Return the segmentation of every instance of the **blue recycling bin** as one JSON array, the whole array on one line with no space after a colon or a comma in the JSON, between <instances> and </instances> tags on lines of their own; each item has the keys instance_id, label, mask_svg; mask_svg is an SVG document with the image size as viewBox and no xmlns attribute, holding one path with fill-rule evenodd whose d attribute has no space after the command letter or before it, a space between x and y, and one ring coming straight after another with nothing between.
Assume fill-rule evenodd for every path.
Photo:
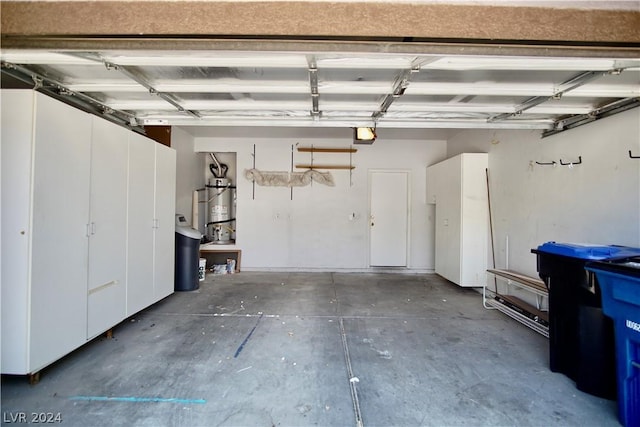
<instances>
[{"instance_id":1,"label":"blue recycling bin","mask_svg":"<svg viewBox=\"0 0 640 427\"><path fill-rule=\"evenodd\" d=\"M612 320L603 314L601 290L597 278L584 268L588 262L606 260L640 255L640 249L621 246L548 242L531 251L537 255L537 267L539 275L549 290L549 365L551 371L562 373L574 380L578 389L589 394L609 399L616 399L616 370L614 325Z\"/></svg>"},{"instance_id":2,"label":"blue recycling bin","mask_svg":"<svg viewBox=\"0 0 640 427\"><path fill-rule=\"evenodd\" d=\"M586 268L597 276L602 290L602 304L604 313L614 320L615 330L618 406L618 414L620 422L626 427L640 426L640 256L611 261L589 263Z\"/></svg>"}]
</instances>

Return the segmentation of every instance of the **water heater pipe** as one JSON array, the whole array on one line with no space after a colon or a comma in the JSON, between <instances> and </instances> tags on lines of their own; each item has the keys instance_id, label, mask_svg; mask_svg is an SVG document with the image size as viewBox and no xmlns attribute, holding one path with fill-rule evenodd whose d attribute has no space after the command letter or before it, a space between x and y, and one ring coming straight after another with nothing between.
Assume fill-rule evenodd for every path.
<instances>
[{"instance_id":1,"label":"water heater pipe","mask_svg":"<svg viewBox=\"0 0 640 427\"><path fill-rule=\"evenodd\" d=\"M192 228L197 229L199 229L199 197L198 192L197 190L193 192L192 199L192 221L191 219Z\"/></svg>"}]
</instances>

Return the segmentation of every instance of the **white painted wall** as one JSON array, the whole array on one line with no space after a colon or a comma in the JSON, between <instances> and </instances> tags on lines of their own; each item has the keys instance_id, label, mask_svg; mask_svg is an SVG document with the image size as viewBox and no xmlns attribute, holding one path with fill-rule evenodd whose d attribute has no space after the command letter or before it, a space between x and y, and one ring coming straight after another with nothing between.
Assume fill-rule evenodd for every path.
<instances>
[{"instance_id":1,"label":"white painted wall","mask_svg":"<svg viewBox=\"0 0 640 427\"><path fill-rule=\"evenodd\" d=\"M426 166L446 158L445 132L430 130L378 130L378 140L371 146L358 145L352 160L355 167L351 180L347 170L332 171L336 186L330 187L315 183L311 186L294 188L292 201L290 188L256 186L254 199L252 183L244 178L243 171L253 166L252 146L256 145L256 168L265 171L290 171L292 146L349 147L352 142L351 129L243 128L228 129L217 128L208 132L196 131L195 150L199 152L237 152L237 236L236 246L242 250L242 269L273 270L360 270L368 268L369 231L368 220L368 170L373 169L410 170L411 201L409 257L408 268L418 271L433 270L433 206L426 204ZM349 154L321 154L315 153L314 163L349 164ZM309 163L310 153L299 153L294 148L294 163ZM350 214L356 214L352 221Z\"/></svg>"},{"instance_id":2,"label":"white painted wall","mask_svg":"<svg viewBox=\"0 0 640 427\"><path fill-rule=\"evenodd\" d=\"M350 185L348 171L332 171L337 186L332 188L316 184L310 187L294 188L292 201L289 189L256 186L253 200L251 183L243 177L243 171L252 167L252 149L256 144L256 168L269 171L289 171L291 163L291 145L345 147L352 143L349 129L245 128L222 128L190 130L195 136L194 149L201 152L237 152L238 219L237 247L243 250L243 269L367 269L369 244L367 174L370 169L402 169L411 171L411 206L409 268L420 270L433 270L433 206L425 204L425 166L463 152L489 152L496 261L497 268L505 268L507 257L511 268L536 277L536 257L529 251L546 241L579 242L640 246L640 161L628 158L628 150L640 155L640 111L635 109L544 139L540 139L540 131L476 130L451 131L448 141L446 131L378 129L379 139L371 146L356 146L358 152L353 155L354 170ZM315 162L348 163L348 154L315 154ZM554 167L536 165L535 161L576 161L581 155L584 163L571 168L559 165ZM294 163L309 161L309 154L294 152ZM179 148L179 171L188 166L181 167Z\"/></svg>"},{"instance_id":3,"label":"white painted wall","mask_svg":"<svg viewBox=\"0 0 640 427\"><path fill-rule=\"evenodd\" d=\"M203 173L205 161L205 155L201 153L196 153L194 149L194 137L179 127L173 127L172 132L171 145L176 151L177 162L176 175L176 213L184 214L190 224L191 223L192 203L192 195L194 190L204 187L205 183L205 177ZM200 209L204 209L201 204Z\"/></svg>"},{"instance_id":4,"label":"white painted wall","mask_svg":"<svg viewBox=\"0 0 640 427\"><path fill-rule=\"evenodd\" d=\"M529 251L547 241L626 245L640 247L640 160L628 158L628 150L640 155L640 109L635 109L543 139L538 131L491 131L467 130L459 132L448 140L447 158L462 152L489 152L492 205L497 268L505 268L507 235L509 240L509 268L537 277L536 256ZM584 163L571 168L566 166L539 166L534 162L577 161L580 155Z\"/></svg>"}]
</instances>

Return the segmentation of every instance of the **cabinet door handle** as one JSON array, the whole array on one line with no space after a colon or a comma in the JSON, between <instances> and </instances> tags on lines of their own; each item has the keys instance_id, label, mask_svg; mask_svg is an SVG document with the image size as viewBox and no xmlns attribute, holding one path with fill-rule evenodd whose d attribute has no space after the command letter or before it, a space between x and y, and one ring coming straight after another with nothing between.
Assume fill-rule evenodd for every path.
<instances>
[{"instance_id":1,"label":"cabinet door handle","mask_svg":"<svg viewBox=\"0 0 640 427\"><path fill-rule=\"evenodd\" d=\"M96 234L96 226L95 222L92 222L91 225L91 234L94 235Z\"/></svg>"}]
</instances>

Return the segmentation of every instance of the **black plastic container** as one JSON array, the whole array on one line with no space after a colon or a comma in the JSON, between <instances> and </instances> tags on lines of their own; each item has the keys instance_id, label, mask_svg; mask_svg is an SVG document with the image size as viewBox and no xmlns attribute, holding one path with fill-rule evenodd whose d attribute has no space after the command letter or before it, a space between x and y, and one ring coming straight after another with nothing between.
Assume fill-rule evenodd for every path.
<instances>
[{"instance_id":1,"label":"black plastic container","mask_svg":"<svg viewBox=\"0 0 640 427\"><path fill-rule=\"evenodd\" d=\"M174 291L192 291L199 288L199 250L201 235L199 231L185 226L176 226L175 239L175 272Z\"/></svg>"}]
</instances>

